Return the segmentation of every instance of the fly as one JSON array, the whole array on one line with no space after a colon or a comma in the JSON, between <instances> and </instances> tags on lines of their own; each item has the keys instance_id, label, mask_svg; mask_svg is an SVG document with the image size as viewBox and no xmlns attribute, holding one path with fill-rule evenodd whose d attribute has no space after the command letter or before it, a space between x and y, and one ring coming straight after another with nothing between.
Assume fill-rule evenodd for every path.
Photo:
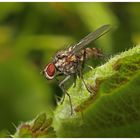
<instances>
[{"instance_id":1,"label":"fly","mask_svg":"<svg viewBox=\"0 0 140 140\"><path fill-rule=\"evenodd\" d=\"M101 50L97 48L86 48L86 46L100 37L106 33L111 29L111 26L109 25L103 25L93 32L92 32L79 41L77 44L73 45L72 45L68 48L57 52L53 59L51 63L48 64L45 68L43 72L44 73L46 78L50 80L54 79L56 76L61 75L65 76L65 77L59 84L59 86L62 90L64 94L62 101L63 102L66 94L67 96L68 94L71 110L71 114L73 114L73 112L71 98L68 92L66 91L65 86L65 82L73 76L75 76L73 77L79 76L83 82L87 90L91 93L92 93L88 86L84 80L82 72L84 65L85 60L92 56L97 58L102 56Z\"/></svg>"}]
</instances>

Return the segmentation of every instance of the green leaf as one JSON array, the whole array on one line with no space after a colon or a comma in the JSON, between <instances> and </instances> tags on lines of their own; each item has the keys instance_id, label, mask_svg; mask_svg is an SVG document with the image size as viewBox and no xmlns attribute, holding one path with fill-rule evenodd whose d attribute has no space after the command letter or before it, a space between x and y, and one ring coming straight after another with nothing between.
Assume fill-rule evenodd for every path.
<instances>
[{"instance_id":1,"label":"green leaf","mask_svg":"<svg viewBox=\"0 0 140 140\"><path fill-rule=\"evenodd\" d=\"M54 113L53 123L52 118L48 121L43 114L33 121L33 125L27 124L32 127L32 130L37 128L37 130L45 126L45 128L49 128L47 132L43 133L39 131L36 137L47 137L51 135L53 137L115 137L140 137L140 95L140 85L139 87L140 79L140 45L129 50L119 54L110 59L103 65L93 69L84 75L84 78L86 82L93 91L92 95L87 91L84 85L81 81L81 79L77 79L76 83L76 87L72 86L68 91L71 97L74 113L72 116L68 97L66 97L62 105L58 105ZM20 127L15 136L21 137L18 132L22 129ZM30 131L28 131L26 136L29 136ZM36 135L32 135L33 138Z\"/></svg>"},{"instance_id":2,"label":"green leaf","mask_svg":"<svg viewBox=\"0 0 140 140\"><path fill-rule=\"evenodd\" d=\"M140 99L139 92L140 94L140 89L139 85L140 81L140 45L138 46L118 55L111 59L105 64L92 70L88 73L84 75L86 82L92 87L94 91L94 95L89 95L84 86L79 79L75 88L71 87L68 92L71 96L72 101L75 112L71 117L70 112L70 108L69 101L67 97L62 105L59 105L55 113L54 127L57 133L58 137L140 137L140 126L139 128L140 120L140 105L139 103Z\"/></svg>"},{"instance_id":3,"label":"green leaf","mask_svg":"<svg viewBox=\"0 0 140 140\"><path fill-rule=\"evenodd\" d=\"M51 127L52 123L52 118L47 118L46 113L41 113L43 114L38 115L36 119L31 122L21 124L18 128L17 131L13 137L25 137L23 138L32 137L43 137L41 138L46 137L55 137L55 132L52 126Z\"/></svg>"}]
</instances>

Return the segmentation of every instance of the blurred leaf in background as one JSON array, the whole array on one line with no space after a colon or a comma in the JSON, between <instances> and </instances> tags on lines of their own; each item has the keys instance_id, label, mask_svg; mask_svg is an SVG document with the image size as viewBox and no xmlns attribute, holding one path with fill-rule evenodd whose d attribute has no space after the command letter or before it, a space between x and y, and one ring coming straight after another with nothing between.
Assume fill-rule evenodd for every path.
<instances>
[{"instance_id":1,"label":"blurred leaf in background","mask_svg":"<svg viewBox=\"0 0 140 140\"><path fill-rule=\"evenodd\" d=\"M57 86L57 81L47 81L40 73L48 62L50 62L56 51L64 48L77 41L103 24L112 24L112 31L95 42L90 45L102 48L106 55L113 54L123 51L140 42L140 25L139 27L140 20L140 3L0 3L0 75L0 134L2 138L7 131L12 132L14 131L13 123L17 125L22 121L30 120L42 111L47 110L48 114L52 115L52 112L56 105L56 102L54 96L63 94ZM96 62L91 61L92 65Z\"/></svg>"}]
</instances>

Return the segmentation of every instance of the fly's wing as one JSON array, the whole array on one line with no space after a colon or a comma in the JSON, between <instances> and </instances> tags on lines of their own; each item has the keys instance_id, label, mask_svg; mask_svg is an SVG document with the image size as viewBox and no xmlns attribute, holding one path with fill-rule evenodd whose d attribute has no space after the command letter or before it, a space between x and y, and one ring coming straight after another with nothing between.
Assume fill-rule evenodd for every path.
<instances>
[{"instance_id":1,"label":"fly's wing","mask_svg":"<svg viewBox=\"0 0 140 140\"><path fill-rule=\"evenodd\" d=\"M97 39L106 33L111 29L111 27L108 23L107 25L104 25L97 29L96 31L92 32L85 37L81 40L80 41L80 42L72 46L72 50L71 53L73 54L77 52L84 47L93 41Z\"/></svg>"}]
</instances>

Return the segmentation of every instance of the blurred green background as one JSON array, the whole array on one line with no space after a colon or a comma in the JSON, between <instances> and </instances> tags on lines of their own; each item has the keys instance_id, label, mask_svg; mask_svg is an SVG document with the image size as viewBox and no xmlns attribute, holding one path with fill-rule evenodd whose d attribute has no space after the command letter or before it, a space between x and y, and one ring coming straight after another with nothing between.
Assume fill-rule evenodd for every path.
<instances>
[{"instance_id":1,"label":"blurred green background","mask_svg":"<svg viewBox=\"0 0 140 140\"><path fill-rule=\"evenodd\" d=\"M80 40L80 39L100 26L104 24L111 24L113 29L110 33L102 37L90 46L100 47L107 56L116 54L117 53L126 50L139 43L140 39L140 3L0 3L0 137L7 136L15 131L15 127L23 121L31 120L39 113L42 111L52 112L56 106L55 96L57 90L57 94L63 94L57 85L57 81L47 81L40 73L48 62L50 62L56 51L64 48L72 43ZM96 62L90 61L90 64Z\"/></svg>"}]
</instances>

